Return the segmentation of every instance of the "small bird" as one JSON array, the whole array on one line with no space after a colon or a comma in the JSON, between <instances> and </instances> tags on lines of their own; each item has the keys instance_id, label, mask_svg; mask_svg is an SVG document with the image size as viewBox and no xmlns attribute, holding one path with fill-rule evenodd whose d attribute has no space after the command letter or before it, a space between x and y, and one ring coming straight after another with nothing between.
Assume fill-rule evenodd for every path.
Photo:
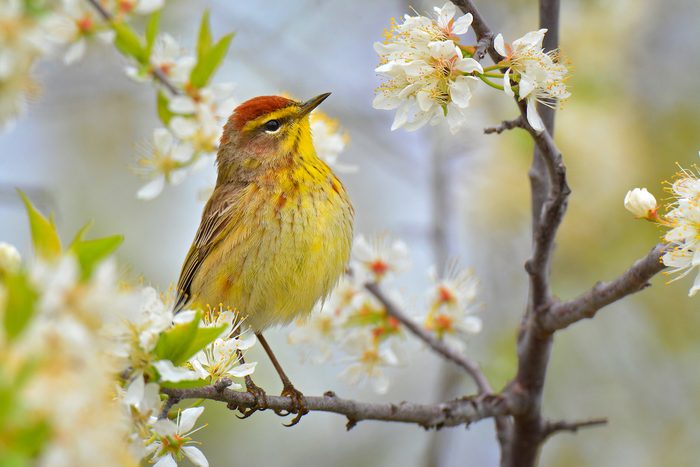
<instances>
[{"instance_id":1,"label":"small bird","mask_svg":"<svg viewBox=\"0 0 700 467\"><path fill-rule=\"evenodd\" d=\"M217 155L218 176L215 188L203 211L200 225L183 265L177 287L176 313L185 307L219 304L236 309L255 333L276 369L284 386L282 395L292 398L296 415L289 426L296 424L306 412L302 393L295 389L272 352L261 332L271 326L287 324L296 318L308 315L317 301L327 296L345 270L351 250L354 211L343 185L328 166L315 154L308 115L331 94L327 92L302 103L281 96L261 96L248 100L236 108L225 125ZM256 397L256 407L243 413L244 418L267 407L265 392L246 377L246 389Z\"/></svg>"}]
</instances>

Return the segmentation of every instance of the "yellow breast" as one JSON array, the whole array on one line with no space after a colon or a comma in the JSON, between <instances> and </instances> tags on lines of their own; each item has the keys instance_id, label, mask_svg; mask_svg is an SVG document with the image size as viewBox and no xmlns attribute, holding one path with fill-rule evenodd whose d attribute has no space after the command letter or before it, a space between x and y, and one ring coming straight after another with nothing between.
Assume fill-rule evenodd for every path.
<instances>
[{"instance_id":1,"label":"yellow breast","mask_svg":"<svg viewBox=\"0 0 700 467\"><path fill-rule=\"evenodd\" d=\"M310 162L271 174L247 187L237 203L233 207L234 226L205 261L201 269L209 272L195 276L191 292L200 304L222 305L239 310L246 319L246 324L258 331L273 325L288 323L297 317L310 312L316 302L330 292L345 269L350 253L352 238L353 210L343 186L323 162L314 157Z\"/></svg>"}]
</instances>

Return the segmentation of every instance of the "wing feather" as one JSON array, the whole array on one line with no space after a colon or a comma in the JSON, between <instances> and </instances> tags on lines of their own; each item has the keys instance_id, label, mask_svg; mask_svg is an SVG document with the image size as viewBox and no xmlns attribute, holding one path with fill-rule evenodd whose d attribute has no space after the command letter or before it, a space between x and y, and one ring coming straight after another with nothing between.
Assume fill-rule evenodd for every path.
<instances>
[{"instance_id":1,"label":"wing feather","mask_svg":"<svg viewBox=\"0 0 700 467\"><path fill-rule=\"evenodd\" d=\"M240 190L233 191L217 188L204 208L201 222L192 245L183 264L177 286L177 298L174 310L175 313L182 310L190 301L192 283L204 260L226 235L232 226L234 208L238 197L236 192Z\"/></svg>"}]
</instances>

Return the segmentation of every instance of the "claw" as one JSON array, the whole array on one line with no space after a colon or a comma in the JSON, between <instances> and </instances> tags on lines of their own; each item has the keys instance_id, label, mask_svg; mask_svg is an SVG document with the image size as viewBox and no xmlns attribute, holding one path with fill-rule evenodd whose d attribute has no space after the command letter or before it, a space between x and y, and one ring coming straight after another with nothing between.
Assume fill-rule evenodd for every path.
<instances>
[{"instance_id":1,"label":"claw","mask_svg":"<svg viewBox=\"0 0 700 467\"><path fill-rule=\"evenodd\" d=\"M236 416L240 419L245 419L249 417L257 411L262 411L268 408L268 403L266 394L264 390L253 383L252 379L247 375L245 379L246 387L246 391L254 396L255 400L255 405L246 409L238 408L241 416Z\"/></svg>"},{"instance_id":2,"label":"claw","mask_svg":"<svg viewBox=\"0 0 700 467\"><path fill-rule=\"evenodd\" d=\"M288 424L282 424L287 427L290 427L298 424L302 417L310 411L306 407L303 394L292 385L289 384L284 386L281 396L290 398L293 403L292 409L288 411L282 409L274 412L281 416L285 416L295 412L296 416Z\"/></svg>"}]
</instances>

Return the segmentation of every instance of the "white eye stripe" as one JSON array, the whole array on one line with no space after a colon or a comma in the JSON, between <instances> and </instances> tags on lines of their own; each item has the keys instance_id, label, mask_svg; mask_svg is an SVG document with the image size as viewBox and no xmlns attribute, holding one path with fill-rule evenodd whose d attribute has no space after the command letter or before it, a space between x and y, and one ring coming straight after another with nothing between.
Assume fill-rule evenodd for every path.
<instances>
[{"instance_id":1,"label":"white eye stripe","mask_svg":"<svg viewBox=\"0 0 700 467\"><path fill-rule=\"evenodd\" d=\"M281 127L281 126L274 130L267 130L266 128L265 133L271 134L274 134L280 131Z\"/></svg>"}]
</instances>

